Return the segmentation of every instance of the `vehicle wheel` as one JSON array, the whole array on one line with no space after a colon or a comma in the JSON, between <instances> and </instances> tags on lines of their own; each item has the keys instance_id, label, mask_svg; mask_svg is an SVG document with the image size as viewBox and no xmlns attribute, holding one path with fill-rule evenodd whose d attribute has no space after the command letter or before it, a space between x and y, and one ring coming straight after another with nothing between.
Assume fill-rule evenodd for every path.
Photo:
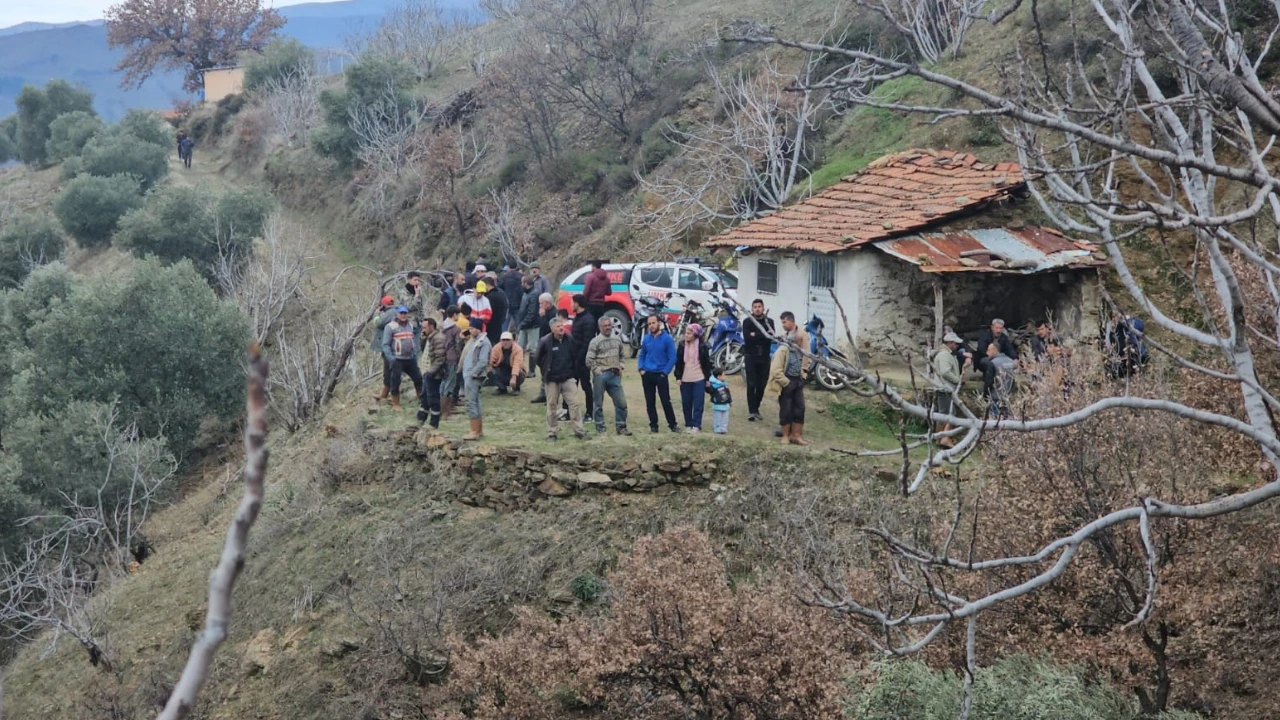
<instances>
[{"instance_id":1,"label":"vehicle wheel","mask_svg":"<svg viewBox=\"0 0 1280 720\"><path fill-rule=\"evenodd\" d=\"M718 350L714 359L714 364L725 369L726 374L731 375L736 375L743 371L745 364L745 358L742 351L742 344L735 342L728 342Z\"/></svg>"},{"instance_id":2,"label":"vehicle wheel","mask_svg":"<svg viewBox=\"0 0 1280 720\"><path fill-rule=\"evenodd\" d=\"M817 379L820 385L824 388L830 391L836 391L841 389L849 383L849 378L842 374L834 371L824 365L818 365L815 370Z\"/></svg>"},{"instance_id":3,"label":"vehicle wheel","mask_svg":"<svg viewBox=\"0 0 1280 720\"><path fill-rule=\"evenodd\" d=\"M607 310L603 313L603 317L611 319L613 322L615 330L620 333L624 339L630 339L631 321L624 311L615 308Z\"/></svg>"}]
</instances>

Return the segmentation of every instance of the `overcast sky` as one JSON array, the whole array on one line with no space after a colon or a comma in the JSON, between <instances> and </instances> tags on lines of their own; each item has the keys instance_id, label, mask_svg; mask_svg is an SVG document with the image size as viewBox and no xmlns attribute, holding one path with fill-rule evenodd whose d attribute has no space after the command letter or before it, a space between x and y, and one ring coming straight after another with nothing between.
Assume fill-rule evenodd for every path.
<instances>
[{"instance_id":1,"label":"overcast sky","mask_svg":"<svg viewBox=\"0 0 1280 720\"><path fill-rule=\"evenodd\" d=\"M0 0L0 28L7 27L28 21L58 23L63 22L92 20L101 18L106 8L114 3L114 0ZM297 4L301 2L325 2L334 0L277 0L273 3L268 0L268 4L279 6Z\"/></svg>"}]
</instances>

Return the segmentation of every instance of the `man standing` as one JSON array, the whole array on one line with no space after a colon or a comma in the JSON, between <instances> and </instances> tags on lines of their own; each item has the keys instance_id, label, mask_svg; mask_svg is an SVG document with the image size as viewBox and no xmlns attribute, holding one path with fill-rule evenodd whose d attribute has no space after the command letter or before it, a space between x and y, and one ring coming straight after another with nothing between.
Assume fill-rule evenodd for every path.
<instances>
[{"instance_id":1,"label":"man standing","mask_svg":"<svg viewBox=\"0 0 1280 720\"><path fill-rule=\"evenodd\" d=\"M538 324L539 300L538 293L533 287L533 281L531 276L524 276L521 281L521 291L518 311L513 316L516 335L516 341L524 351L526 359L531 362L534 354L539 336ZM526 369L532 373L531 368Z\"/></svg>"},{"instance_id":2,"label":"man standing","mask_svg":"<svg viewBox=\"0 0 1280 720\"><path fill-rule=\"evenodd\" d=\"M460 300L466 288L466 281L464 272L460 270L453 272L450 284L441 292L441 296L437 306L438 311L442 313L442 319L448 320L447 309L451 306L456 306Z\"/></svg>"},{"instance_id":3,"label":"man standing","mask_svg":"<svg viewBox=\"0 0 1280 720\"><path fill-rule=\"evenodd\" d=\"M553 306L553 297L548 293L542 293L538 299L538 310L536 315L537 329L536 341L532 349L527 350L527 355L533 359L536 355L537 343L551 334L551 324L557 317L557 311ZM545 379L543 377L539 394L530 402L537 404L546 402L545 385ZM538 370L536 359L532 363L533 370Z\"/></svg>"},{"instance_id":4,"label":"man standing","mask_svg":"<svg viewBox=\"0 0 1280 720\"><path fill-rule=\"evenodd\" d=\"M775 328L772 318L766 317L763 299L754 299L751 306L751 315L743 324L744 343L743 348L745 376L747 389L748 421L763 421L760 411L760 406L768 380L770 361L770 354Z\"/></svg>"},{"instance_id":5,"label":"man standing","mask_svg":"<svg viewBox=\"0 0 1280 720\"><path fill-rule=\"evenodd\" d=\"M419 424L429 422L431 428L438 429L441 416L441 386L446 374L447 340L443 332L438 329L438 321L434 318L429 317L424 319L423 334L426 357L423 377L425 388L421 396L421 402L417 417Z\"/></svg>"},{"instance_id":6,"label":"man standing","mask_svg":"<svg viewBox=\"0 0 1280 720\"><path fill-rule=\"evenodd\" d=\"M507 266L500 277L498 283L512 307L517 309L523 294L523 274L514 266ZM510 312L508 320L508 326L501 329L514 331L519 328L516 324L517 316L516 312Z\"/></svg>"},{"instance_id":7,"label":"man standing","mask_svg":"<svg viewBox=\"0 0 1280 720\"><path fill-rule=\"evenodd\" d=\"M462 440L475 440L483 437L483 418L481 406L481 387L487 374L492 345L489 341L482 321L475 321L466 331L468 343L464 350L462 362L462 373L465 383L466 408L470 424L470 432Z\"/></svg>"},{"instance_id":8,"label":"man standing","mask_svg":"<svg viewBox=\"0 0 1280 720\"><path fill-rule=\"evenodd\" d=\"M409 317L409 308L402 305L396 308L396 316L384 329L382 345L384 357L391 363L390 390L391 405L393 409L400 410L399 398L402 375L407 373L413 382L416 393L420 396L423 389L422 377L418 365L419 347L414 326Z\"/></svg>"},{"instance_id":9,"label":"man standing","mask_svg":"<svg viewBox=\"0 0 1280 720\"><path fill-rule=\"evenodd\" d=\"M445 310L446 318L439 333L443 336L445 345L444 356L445 366L441 388L441 401L442 417L446 419L451 416L455 403L459 378L459 369L464 342L461 333L469 325L456 306L451 306Z\"/></svg>"},{"instance_id":10,"label":"man standing","mask_svg":"<svg viewBox=\"0 0 1280 720\"><path fill-rule=\"evenodd\" d=\"M470 308L470 320L488 322L493 316L492 306L486 296L489 289L487 284L482 280L476 283L474 290L465 291L459 305L460 309L465 306Z\"/></svg>"},{"instance_id":11,"label":"man standing","mask_svg":"<svg viewBox=\"0 0 1280 720\"><path fill-rule=\"evenodd\" d=\"M597 319L604 315L606 298L612 293L612 285L608 273L603 268L604 261L600 260L592 260L591 269L585 276L582 295L585 299L585 305L591 312L593 317Z\"/></svg>"},{"instance_id":12,"label":"man standing","mask_svg":"<svg viewBox=\"0 0 1280 720\"><path fill-rule=\"evenodd\" d=\"M591 341L597 335L597 317L587 308L585 295L579 294L571 298L575 314L572 326L572 338L574 343L576 376L585 396L585 406L590 412L594 405L593 387L590 370L587 366L586 361L587 350Z\"/></svg>"},{"instance_id":13,"label":"man standing","mask_svg":"<svg viewBox=\"0 0 1280 720\"><path fill-rule=\"evenodd\" d=\"M641 378L651 433L658 433L658 415L655 403L655 395L660 398L668 427L673 433L679 431L670 395L668 377L676 364L676 345L673 337L663 329L661 319L655 315L647 318L647 332L642 341L637 364Z\"/></svg>"},{"instance_id":14,"label":"man standing","mask_svg":"<svg viewBox=\"0 0 1280 720\"><path fill-rule=\"evenodd\" d=\"M552 291L551 283L547 277L541 274L540 263L534 262L529 265L529 275L533 277L534 288L540 296L543 294L550 294Z\"/></svg>"},{"instance_id":15,"label":"man standing","mask_svg":"<svg viewBox=\"0 0 1280 720\"><path fill-rule=\"evenodd\" d=\"M383 385L380 394L374 396L375 401L379 402L387 398L390 392L391 363L382 352L383 333L386 327L396 317L395 302L392 296L388 295L381 298L379 314L375 321L374 335L370 348L377 352L382 359L382 375Z\"/></svg>"},{"instance_id":16,"label":"man standing","mask_svg":"<svg viewBox=\"0 0 1280 720\"><path fill-rule=\"evenodd\" d=\"M499 344L492 347L489 362L489 367L493 382L497 389L497 394L518 393L523 383L525 376L525 360L522 348L514 342L514 337L511 332L506 331L501 334Z\"/></svg>"},{"instance_id":17,"label":"man standing","mask_svg":"<svg viewBox=\"0 0 1280 720\"><path fill-rule=\"evenodd\" d=\"M805 418L804 377L809 369L810 360L804 357L801 349L809 347L807 334L796 324L794 314L789 311L780 314L784 342L774 354L770 370L770 385L779 389L779 420L782 431L782 444L810 445L803 437Z\"/></svg>"},{"instance_id":18,"label":"man standing","mask_svg":"<svg viewBox=\"0 0 1280 720\"><path fill-rule=\"evenodd\" d=\"M557 318L550 322L550 334L542 338L538 345L535 362L544 380L547 399L547 414L548 440L557 440L559 407L562 399L567 404L574 427L575 437L586 439L581 409L577 397L576 363L573 340L566 335L563 321Z\"/></svg>"},{"instance_id":19,"label":"man standing","mask_svg":"<svg viewBox=\"0 0 1280 720\"><path fill-rule=\"evenodd\" d=\"M961 383L961 367L956 358L956 351L964 341L952 331L943 336L943 347L936 350L932 359L932 369L944 387L934 389L934 412L950 415L954 414L954 402L955 394ZM933 423L934 432L948 432L951 428L950 423ZM939 440L939 446L948 448L954 446L954 441L949 437L944 437Z\"/></svg>"},{"instance_id":20,"label":"man standing","mask_svg":"<svg viewBox=\"0 0 1280 720\"><path fill-rule=\"evenodd\" d=\"M486 277L486 285L488 289L487 297L492 313L491 317L486 320L486 325L489 339L492 345L497 345L500 339L500 335L506 326L509 313L510 299L498 284L499 281L495 273L489 273Z\"/></svg>"},{"instance_id":21,"label":"man standing","mask_svg":"<svg viewBox=\"0 0 1280 720\"><path fill-rule=\"evenodd\" d=\"M632 434L627 427L627 403L621 380L623 360L623 340L615 332L610 318L599 318L599 334L590 341L586 357L586 363L592 376L594 404L592 413L598 435L604 433L604 397L607 393L613 403L615 411L615 430L620 435L628 436Z\"/></svg>"},{"instance_id":22,"label":"man standing","mask_svg":"<svg viewBox=\"0 0 1280 720\"><path fill-rule=\"evenodd\" d=\"M420 325L423 315L423 293L421 275L418 271L410 271L403 289L400 294L399 305L408 308L409 317L416 326Z\"/></svg>"}]
</instances>

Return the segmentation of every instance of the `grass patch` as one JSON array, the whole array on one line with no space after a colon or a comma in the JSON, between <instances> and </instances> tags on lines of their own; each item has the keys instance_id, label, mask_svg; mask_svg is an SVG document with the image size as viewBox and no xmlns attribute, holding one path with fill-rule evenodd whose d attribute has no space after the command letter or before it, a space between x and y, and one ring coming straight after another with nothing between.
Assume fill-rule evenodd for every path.
<instances>
[{"instance_id":1,"label":"grass patch","mask_svg":"<svg viewBox=\"0 0 1280 720\"><path fill-rule=\"evenodd\" d=\"M849 428L870 431L882 430L892 434L897 433L902 415L903 414L887 406L878 404L874 405L840 401L831 403L829 410L831 417L838 424ZM925 432L926 427L918 418L908 418L907 425L908 432L915 433Z\"/></svg>"},{"instance_id":2,"label":"grass patch","mask_svg":"<svg viewBox=\"0 0 1280 720\"><path fill-rule=\"evenodd\" d=\"M859 107L850 114L835 134L832 141L833 149L822 166L816 169L810 177L813 191L817 191L836 183L842 178L864 169L870 162L887 153L902 149L906 146L911 127L910 119L904 114L880 108ZM930 87L920 78L909 76L885 82L874 93L875 100L882 102L897 102L929 93Z\"/></svg>"}]
</instances>

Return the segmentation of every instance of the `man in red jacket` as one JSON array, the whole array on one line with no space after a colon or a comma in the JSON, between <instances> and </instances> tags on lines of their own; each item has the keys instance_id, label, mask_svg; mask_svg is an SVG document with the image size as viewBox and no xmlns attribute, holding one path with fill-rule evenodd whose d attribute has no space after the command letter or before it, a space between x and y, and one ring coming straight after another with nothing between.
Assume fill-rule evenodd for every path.
<instances>
[{"instance_id":1,"label":"man in red jacket","mask_svg":"<svg viewBox=\"0 0 1280 720\"><path fill-rule=\"evenodd\" d=\"M607 273L603 268L604 260L594 260L590 263L592 268L585 276L582 294L585 299L586 307L596 319L603 317L605 310L605 300L612 292L612 284Z\"/></svg>"}]
</instances>

